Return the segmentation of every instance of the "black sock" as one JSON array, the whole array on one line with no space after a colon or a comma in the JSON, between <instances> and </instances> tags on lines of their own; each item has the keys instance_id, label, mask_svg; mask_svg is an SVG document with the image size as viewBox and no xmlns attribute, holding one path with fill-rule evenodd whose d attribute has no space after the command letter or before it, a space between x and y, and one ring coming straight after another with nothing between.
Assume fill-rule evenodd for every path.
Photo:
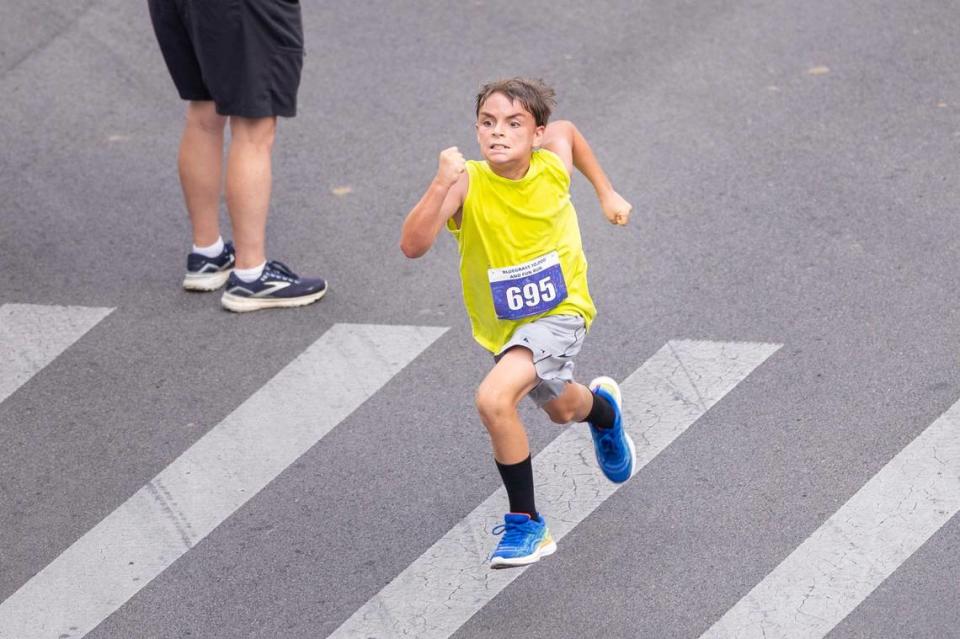
<instances>
[{"instance_id":1,"label":"black sock","mask_svg":"<svg viewBox=\"0 0 960 639\"><path fill-rule=\"evenodd\" d=\"M505 465L495 460L507 493L511 512L528 514L532 519L539 520L535 505L533 476L531 459L529 455L526 459L516 464Z\"/></svg>"},{"instance_id":2,"label":"black sock","mask_svg":"<svg viewBox=\"0 0 960 639\"><path fill-rule=\"evenodd\" d=\"M589 422L596 427L601 429L613 427L616 417L614 409L606 399L592 392L593 398L593 405L588 415L583 421Z\"/></svg>"}]
</instances>

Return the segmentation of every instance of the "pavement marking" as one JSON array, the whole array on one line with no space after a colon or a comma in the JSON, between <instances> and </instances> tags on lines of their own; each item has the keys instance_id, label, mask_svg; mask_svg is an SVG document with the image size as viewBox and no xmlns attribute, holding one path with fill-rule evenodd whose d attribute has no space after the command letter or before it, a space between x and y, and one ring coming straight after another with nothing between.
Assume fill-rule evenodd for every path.
<instances>
[{"instance_id":1,"label":"pavement marking","mask_svg":"<svg viewBox=\"0 0 960 639\"><path fill-rule=\"evenodd\" d=\"M502 486L351 616L330 636L338 639L380 637L447 638L526 569L490 570L486 561L497 540L488 531L501 520L508 501ZM625 423L637 446L637 470L647 464L781 346L755 343L723 343L703 341L670 341L622 383ZM597 467L591 439L586 425L576 425L569 427L534 458L534 468L538 499L555 539L559 541L620 487L605 480Z\"/></svg>"},{"instance_id":2,"label":"pavement marking","mask_svg":"<svg viewBox=\"0 0 960 639\"><path fill-rule=\"evenodd\" d=\"M441 327L387 326L337 324L154 478L0 605L0 638L25 639L85 635L194 546L377 391L448 329Z\"/></svg>"},{"instance_id":3,"label":"pavement marking","mask_svg":"<svg viewBox=\"0 0 960 639\"><path fill-rule=\"evenodd\" d=\"M959 400L899 453L832 516L705 633L700 638L802 638L824 637L956 513L960 506L960 406Z\"/></svg>"},{"instance_id":4,"label":"pavement marking","mask_svg":"<svg viewBox=\"0 0 960 639\"><path fill-rule=\"evenodd\" d=\"M3 304L0 308L0 402L2 402L99 322L112 312L112 308L18 304Z\"/></svg>"}]
</instances>

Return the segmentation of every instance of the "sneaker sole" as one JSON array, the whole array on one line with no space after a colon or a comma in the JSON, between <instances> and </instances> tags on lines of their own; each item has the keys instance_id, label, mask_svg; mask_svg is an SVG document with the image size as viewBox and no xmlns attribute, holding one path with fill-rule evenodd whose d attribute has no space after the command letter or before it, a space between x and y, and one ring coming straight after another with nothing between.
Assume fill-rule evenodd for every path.
<instances>
[{"instance_id":1,"label":"sneaker sole","mask_svg":"<svg viewBox=\"0 0 960 639\"><path fill-rule=\"evenodd\" d=\"M628 480L636 473L637 469L636 452L634 443L632 437L628 433L624 432L624 435L627 441L631 456L631 470L629 476L624 481Z\"/></svg>"},{"instance_id":2,"label":"sneaker sole","mask_svg":"<svg viewBox=\"0 0 960 639\"><path fill-rule=\"evenodd\" d=\"M622 395L618 383L612 378L605 376L600 376L591 381L588 388L592 391L603 385L608 391L612 389L611 393L614 397L622 413ZM616 483L622 483L626 481L635 474L637 467L635 445L631 436L624 429L624 435L627 441L631 456L631 471L629 476L621 482L613 482Z\"/></svg>"},{"instance_id":3,"label":"sneaker sole","mask_svg":"<svg viewBox=\"0 0 960 639\"><path fill-rule=\"evenodd\" d=\"M182 283L184 289L192 291L202 291L207 292L214 291L224 286L228 279L232 269L213 273L205 273L201 274L191 273L186 274Z\"/></svg>"},{"instance_id":4,"label":"sneaker sole","mask_svg":"<svg viewBox=\"0 0 960 639\"><path fill-rule=\"evenodd\" d=\"M506 558L496 557L491 560L490 567L494 569L516 567L535 563L544 557L551 555L557 551L557 545L555 541L552 541L529 556L514 558Z\"/></svg>"},{"instance_id":5,"label":"sneaker sole","mask_svg":"<svg viewBox=\"0 0 960 639\"><path fill-rule=\"evenodd\" d=\"M241 297L228 293L224 293L221 299L221 304L225 309L235 312L247 312L265 309L298 307L308 305L317 301L325 295L329 287L328 286L321 291L310 295L292 298L267 298Z\"/></svg>"}]
</instances>

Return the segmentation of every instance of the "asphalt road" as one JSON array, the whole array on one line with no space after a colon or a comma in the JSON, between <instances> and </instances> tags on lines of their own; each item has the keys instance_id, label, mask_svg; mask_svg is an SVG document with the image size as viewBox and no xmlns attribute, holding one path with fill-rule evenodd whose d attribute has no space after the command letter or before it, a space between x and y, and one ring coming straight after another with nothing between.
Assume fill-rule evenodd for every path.
<instances>
[{"instance_id":1,"label":"asphalt road","mask_svg":"<svg viewBox=\"0 0 960 639\"><path fill-rule=\"evenodd\" d=\"M305 4L306 57L298 118L282 121L276 148L268 252L301 273L329 278L330 294L306 309L235 315L220 310L217 295L189 294L178 289L190 238L174 166L183 109L160 57L143 1L5 1L0 17L0 303L104 307L116 309L0 404L0 601L5 600L231 413L336 323L449 327L448 331L223 523L87 635L99 639L137 637L326 637L500 486L486 437L473 408L473 392L491 361L472 341L458 290L455 243L447 236L422 260L406 260L397 247L400 223L432 176L440 149L456 144L476 159L471 102L481 82L507 75L541 76L558 89L558 117L573 120L590 141L619 192L636 206L627 229L606 224L586 180L576 176L573 187L599 316L577 363L581 380L603 373L623 380L671 339L782 343L782 347L563 539L558 553L527 571L459 628L455 637L699 637L960 397L957 216L960 132L960 15L954 2L727 0L715 2L341 2ZM960 637L960 520L954 515L830 632L829 637ZM523 410L535 452L544 449L562 431L526 405Z\"/></svg>"}]
</instances>

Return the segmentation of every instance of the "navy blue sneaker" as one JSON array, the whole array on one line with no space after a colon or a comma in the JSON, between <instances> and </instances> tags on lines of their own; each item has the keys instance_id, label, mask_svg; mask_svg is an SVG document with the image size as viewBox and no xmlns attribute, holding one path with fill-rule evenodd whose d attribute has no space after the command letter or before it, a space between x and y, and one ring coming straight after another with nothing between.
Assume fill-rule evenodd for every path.
<instances>
[{"instance_id":1,"label":"navy blue sneaker","mask_svg":"<svg viewBox=\"0 0 960 639\"><path fill-rule=\"evenodd\" d=\"M614 409L616 417L613 427L600 429L589 423L598 463L605 476L614 483L622 483L630 478L636 465L636 454L633 440L624 430L622 422L622 399L619 387L615 380L608 377L599 377L590 382L589 388L596 395L608 401Z\"/></svg>"},{"instance_id":2,"label":"navy blue sneaker","mask_svg":"<svg viewBox=\"0 0 960 639\"><path fill-rule=\"evenodd\" d=\"M260 278L252 282L245 282L239 279L234 272L230 274L227 284L227 288L221 299L221 303L224 308L236 312L244 312L270 308L303 306L319 300L326 293L327 283L321 278L301 278L280 261L267 261Z\"/></svg>"},{"instance_id":3,"label":"navy blue sneaker","mask_svg":"<svg viewBox=\"0 0 960 639\"><path fill-rule=\"evenodd\" d=\"M182 284L184 289L196 291L213 291L219 289L226 283L235 263L235 252L232 242L226 242L222 251L218 256L211 258L192 251L187 257L187 271Z\"/></svg>"},{"instance_id":4,"label":"navy blue sneaker","mask_svg":"<svg viewBox=\"0 0 960 639\"><path fill-rule=\"evenodd\" d=\"M493 534L504 534L491 556L490 561L490 568L502 568L526 565L536 562L541 558L556 552L557 546L549 531L545 519L540 515L540 521L533 520L528 514L506 513L504 524L494 527Z\"/></svg>"}]
</instances>

